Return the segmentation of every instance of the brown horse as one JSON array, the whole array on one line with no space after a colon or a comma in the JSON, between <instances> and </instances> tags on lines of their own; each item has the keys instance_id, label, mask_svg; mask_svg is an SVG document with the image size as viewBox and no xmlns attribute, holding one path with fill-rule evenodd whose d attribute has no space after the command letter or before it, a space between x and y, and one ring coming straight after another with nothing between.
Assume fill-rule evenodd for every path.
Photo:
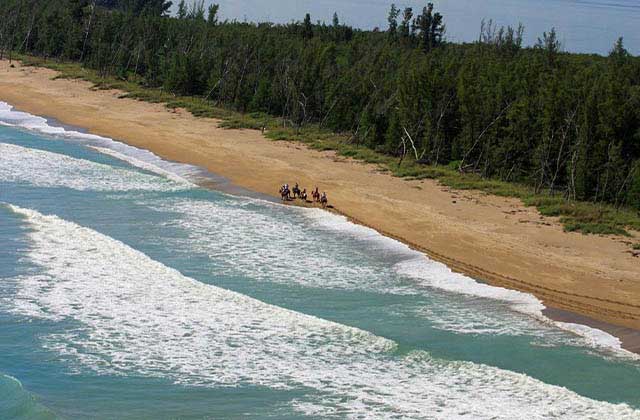
<instances>
[{"instance_id":1,"label":"brown horse","mask_svg":"<svg viewBox=\"0 0 640 420\"><path fill-rule=\"evenodd\" d=\"M326 208L328 203L328 199L327 198L326 193L323 192L322 196L320 200L322 207L322 208Z\"/></svg>"}]
</instances>

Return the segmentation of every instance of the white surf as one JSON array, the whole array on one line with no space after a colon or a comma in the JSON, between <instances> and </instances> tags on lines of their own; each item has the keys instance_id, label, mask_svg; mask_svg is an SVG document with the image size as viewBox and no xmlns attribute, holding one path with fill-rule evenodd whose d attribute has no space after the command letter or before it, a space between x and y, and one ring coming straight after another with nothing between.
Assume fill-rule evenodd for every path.
<instances>
[{"instance_id":1,"label":"white surf","mask_svg":"<svg viewBox=\"0 0 640 420\"><path fill-rule=\"evenodd\" d=\"M179 383L206 386L239 386L246 384L282 389L303 387L311 392L293 403L295 408L309 414L361 418L556 418L571 419L594 418L638 419L640 413L623 404L616 405L592 400L560 387L548 385L525 375L473 363L438 360L421 351L402 356L397 353L395 343L364 331L273 306L239 294L193 280L114 239L54 216L46 216L32 210L9 206L31 226L28 260L39 270L34 274L13 279L14 297L3 302L15 313L30 317L41 317L55 321L72 320L79 325L62 334L43 337L46 345L78 366L109 374L130 374L169 378Z\"/></svg>"}]
</instances>

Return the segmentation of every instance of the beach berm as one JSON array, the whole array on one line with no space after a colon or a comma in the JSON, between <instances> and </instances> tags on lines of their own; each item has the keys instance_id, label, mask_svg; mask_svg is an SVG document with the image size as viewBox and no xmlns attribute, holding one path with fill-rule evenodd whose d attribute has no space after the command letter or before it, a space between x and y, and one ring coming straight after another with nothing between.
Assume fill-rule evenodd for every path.
<instances>
[{"instance_id":1,"label":"beach berm","mask_svg":"<svg viewBox=\"0 0 640 420\"><path fill-rule=\"evenodd\" d=\"M302 185L317 185L331 194L331 203L337 212L389 236L398 239L459 271L491 284L533 293L548 306L581 315L581 322L609 323L609 331L621 337L626 348L640 351L640 339L631 329L640 330L640 261L630 249L629 241L637 241L638 232L631 232L632 237L587 235L566 232L556 219L541 216L534 208L524 206L518 199L499 197L480 192L451 190L432 180L405 180L380 171L379 167L338 156L334 152L310 150L302 144L269 140L258 130L220 128L218 120L195 117L186 111L168 109L162 104L153 104L121 97L123 92L112 90L97 90L87 81L55 79L55 71L1 61L0 66L0 99L30 113L51 117L63 123L83 127L93 133L117 139L140 148L148 149L165 159L197 165L227 178L233 183L257 192L277 196L277 186L294 179Z\"/></svg>"}]
</instances>

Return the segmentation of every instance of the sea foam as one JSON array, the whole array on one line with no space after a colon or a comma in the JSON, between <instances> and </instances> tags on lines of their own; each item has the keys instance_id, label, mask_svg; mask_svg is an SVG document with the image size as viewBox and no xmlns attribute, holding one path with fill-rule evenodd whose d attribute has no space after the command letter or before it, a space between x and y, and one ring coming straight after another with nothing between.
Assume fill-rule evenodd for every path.
<instances>
[{"instance_id":1,"label":"sea foam","mask_svg":"<svg viewBox=\"0 0 640 420\"><path fill-rule=\"evenodd\" d=\"M247 199L230 198L217 201L182 198L171 198L159 202L155 200L144 203L158 211L164 211L174 218L169 224L181 227L188 235L184 238L176 238L171 247L183 249L194 249L209 256L209 260L215 262L215 269L221 274L229 276L242 276L257 281L286 284L296 284L307 287L357 289L366 284L368 290L390 293L412 293L411 289L403 288L390 280L391 271L380 264L373 266L367 258L354 249L345 249L344 239L336 235L315 236L312 227L306 226L295 209Z\"/></svg>"},{"instance_id":2,"label":"sea foam","mask_svg":"<svg viewBox=\"0 0 640 420\"><path fill-rule=\"evenodd\" d=\"M98 151L129 163L134 166L159 174L181 184L191 184L191 179L199 178L204 172L198 167L191 165L167 161L147 150L137 148L109 138L66 128L59 126L52 125L44 118L24 112L17 111L10 105L0 100L0 125L22 128L52 136L80 142Z\"/></svg>"},{"instance_id":3,"label":"sea foam","mask_svg":"<svg viewBox=\"0 0 640 420\"><path fill-rule=\"evenodd\" d=\"M277 204L258 202L252 199L227 199L222 202L177 198L143 203L159 211L166 211L175 218L169 224L182 227L189 235L185 238L176 238L172 246L181 249L195 249L210 256L220 274L232 276L238 275L258 281L287 284L297 284L308 287L355 290L387 294L407 295L428 294L431 305L419 308L404 308L428 319L434 327L463 334L524 335L541 338L545 345L571 345L598 349L620 357L636 359L636 355L621 348L619 340L602 331L564 323L556 323L543 315L544 304L530 294L484 284L458 273L393 239L380 234L375 230L352 223L345 218L319 209L285 208ZM344 234L367 243L364 254L359 246L345 249ZM462 301L432 293L433 289L464 297ZM371 258L371 254L390 256L387 262ZM318 236L318 229L341 233ZM408 284L401 278L412 279ZM399 261L389 266L388 261Z\"/></svg>"},{"instance_id":4,"label":"sea foam","mask_svg":"<svg viewBox=\"0 0 640 420\"><path fill-rule=\"evenodd\" d=\"M23 112L17 111L10 105L4 102L0 101L0 122L6 126L20 127L50 135L66 136L79 138L83 138L89 140L98 140L102 137L76 131L70 130L60 127L50 125L46 119L38 116Z\"/></svg>"},{"instance_id":5,"label":"sea foam","mask_svg":"<svg viewBox=\"0 0 640 420\"><path fill-rule=\"evenodd\" d=\"M103 191L127 191L140 190L171 191L191 188L190 184L173 182L161 177L146 174L133 170L118 168L87 160L75 158L65 155L42 150L29 148L7 143L0 143L0 181L25 183L43 187L64 187L84 191L88 190Z\"/></svg>"},{"instance_id":6,"label":"sea foam","mask_svg":"<svg viewBox=\"0 0 640 420\"><path fill-rule=\"evenodd\" d=\"M345 218L316 209L302 209L303 214L321 227L364 239L389 252L404 253L409 257L394 266L396 273L415 279L425 286L460 294L507 302L512 310L528 315L544 323L578 335L586 340L582 344L601 349L609 349L624 357L638 359L637 355L622 349L619 339L603 331L577 324L554 322L543 315L544 306L541 301L529 294L484 284L452 271L445 265L429 259L398 241L384 236L372 229L352 223ZM14 110L12 106L0 101L0 124L25 128L43 133L82 141L95 150L171 180L176 184L168 189L176 189L195 186L190 180L203 176L204 171L194 166L166 161L147 150L136 148L111 139L51 125L45 118ZM132 178L115 180L113 174L97 183L73 176L73 165L66 166L51 162L45 162L45 171L29 171L27 165L41 170L37 161L29 159L30 163L6 164L0 170L0 179L37 183L42 186L64 186L77 189L118 190L148 189L156 190L160 187L148 181ZM462 310L448 315L440 313L433 317L436 326L461 333L526 334L537 335L538 331L525 322L520 322L518 326L508 325L486 316ZM326 270L333 266L324 256L316 254L311 257L302 251L282 256L282 249L274 249L266 255L243 248L237 241L230 247L235 249L217 247L213 252L235 252L239 258L231 258L229 262L234 268L251 267L253 274L264 264L282 261L302 261L301 265ZM322 281L324 287L331 287L327 279L335 278L342 283L345 276L331 276L329 272L320 279L286 263L279 267L290 273L281 277L286 280L294 277L308 285ZM371 280L379 277L363 268L356 268L346 265L339 270L355 271L346 277L354 279L364 276ZM271 225L281 231L273 232L271 244L277 243L281 244L285 227ZM384 292L411 293L406 288L394 287L387 284ZM199 233L207 230L207 224L200 224L196 218L186 223L198 225ZM46 169L61 169L62 176L48 177ZM108 173L105 167L92 166L99 173ZM236 223L230 228L237 229L243 223ZM234 235L218 235L222 240ZM41 159L48 152L39 151ZM273 205L263 201L261 205ZM251 264L239 264L240 260ZM427 307L423 313L430 313ZM8 155L8 150L0 150Z\"/></svg>"},{"instance_id":7,"label":"sea foam","mask_svg":"<svg viewBox=\"0 0 640 420\"><path fill-rule=\"evenodd\" d=\"M407 257L393 267L398 274L414 279L421 285L453 293L497 301L506 303L513 311L527 315L547 326L552 326L571 333L582 338L580 345L607 351L613 351L616 356L636 360L640 359L638 355L623 349L619 339L601 330L578 324L553 321L543 314L545 307L541 301L531 294L485 284L459 273L454 272L444 264L432 260L423 254L394 239L384 236L373 229L350 222L346 217L329 213L318 209L304 209L303 214L325 229L343 233L367 241L376 243L380 248L386 248L395 253L403 252ZM498 320L485 313L481 314L475 311L470 312L463 306L448 314L438 313L432 320L445 329L463 333L497 333L539 335L540 331L521 319L509 319L510 324L505 320ZM423 312L429 313L428 307Z\"/></svg>"},{"instance_id":8,"label":"sea foam","mask_svg":"<svg viewBox=\"0 0 640 420\"><path fill-rule=\"evenodd\" d=\"M14 313L31 317L43 317L53 321L72 320L80 325L42 338L49 349L59 353L73 365L105 374L128 374L167 378L186 385L225 386L259 385L277 389L298 388L307 390L306 394L292 402L294 408L311 415L357 418L558 418L569 419L594 418L639 419L640 413L625 405L594 401L563 388L546 384L525 375L474 363L439 360L420 350L406 355L397 353L395 342L361 330L270 305L240 294L195 281L112 238L54 216L46 216L32 210L11 206L11 210L24 217L31 230L29 234L30 248L26 257L40 272L12 279L16 297L5 302Z\"/></svg>"},{"instance_id":9,"label":"sea foam","mask_svg":"<svg viewBox=\"0 0 640 420\"><path fill-rule=\"evenodd\" d=\"M255 281L325 289L355 290L382 295L421 295L426 298L419 303L407 304L397 309L387 308L390 312L402 311L406 315L423 317L436 328L461 333L503 335L526 335L549 339L558 344L575 344L571 334L562 334L551 325L514 311L492 294L490 299L481 299L474 295L434 293L435 288L398 273L397 265L415 259L417 254L421 260L426 257L409 249L403 244L383 236L370 229L361 231L361 227L324 211L285 207L272 203L260 203L242 198L230 198L219 200L199 200L181 197L139 202L157 211L166 211L167 226L182 228L187 235L165 239L171 249L193 249L210 257L203 263L225 276L238 276ZM344 236L346 231L363 242L359 244ZM340 226L340 235L332 231L335 226Z\"/></svg>"},{"instance_id":10,"label":"sea foam","mask_svg":"<svg viewBox=\"0 0 640 420\"><path fill-rule=\"evenodd\" d=\"M94 150L106 155L108 155L117 159L128 163L131 165L162 176L179 184L183 184L190 187L196 187L196 185L184 177L163 168L157 165L117 151L109 148L93 146L89 146Z\"/></svg>"}]
</instances>

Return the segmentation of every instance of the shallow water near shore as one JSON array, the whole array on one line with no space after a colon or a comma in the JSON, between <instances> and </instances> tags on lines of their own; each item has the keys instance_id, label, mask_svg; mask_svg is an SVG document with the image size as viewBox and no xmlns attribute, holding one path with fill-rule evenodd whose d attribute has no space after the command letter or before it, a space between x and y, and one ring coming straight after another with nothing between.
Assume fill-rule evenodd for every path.
<instances>
[{"instance_id":1,"label":"shallow water near shore","mask_svg":"<svg viewBox=\"0 0 640 420\"><path fill-rule=\"evenodd\" d=\"M617 347L616 339L602 335L575 336L541 315L543 307L533 296L477 283L375 232L318 209L291 208L252 197L232 196L199 188L195 183L204 175L198 169L161 161L148 153L98 137L50 126L46 121L0 106L0 244L0 418L345 418L516 418L640 418L640 362Z\"/></svg>"}]
</instances>

